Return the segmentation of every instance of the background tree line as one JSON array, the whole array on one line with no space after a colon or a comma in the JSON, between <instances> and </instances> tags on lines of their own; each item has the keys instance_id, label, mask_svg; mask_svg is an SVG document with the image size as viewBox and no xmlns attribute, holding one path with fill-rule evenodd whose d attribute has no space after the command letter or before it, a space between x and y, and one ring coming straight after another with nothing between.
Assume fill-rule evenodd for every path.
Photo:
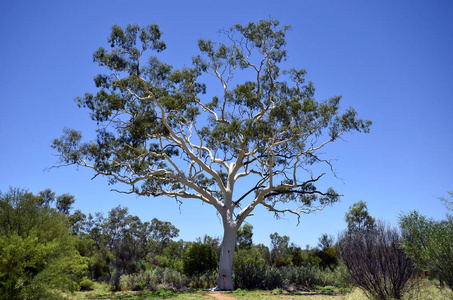
<instances>
[{"instance_id":1,"label":"background tree line","mask_svg":"<svg viewBox=\"0 0 453 300\"><path fill-rule=\"evenodd\" d=\"M199 288L213 288L217 281L217 270L221 245L221 237L204 236L193 242L178 240L179 230L169 222L156 219L142 221L139 217L130 215L127 208L119 206L110 210L106 216L100 213L92 215L73 209L74 197L67 194L57 196L49 188L35 195L24 190L11 188L7 193L0 193L0 292L2 299L40 298L59 299L61 291L91 290L96 282L108 282L112 290L136 290L166 288L182 290L188 287ZM289 237L276 232L270 235L270 246L253 243L253 226L246 223L239 229L234 260L234 283L236 287L270 289L278 288L307 289L329 285L340 287L360 286L371 299L401 298L417 281L422 276L438 279L440 284L453 288L453 267L451 259L453 255L453 220L451 216L441 221L434 221L415 212L400 216L400 228L392 228L370 216L365 202L360 201L351 206L345 217L347 229L340 233L337 240L332 236L324 234L319 238L317 246L303 248L291 242ZM444 199L447 205L451 205L451 201Z\"/></svg>"}]
</instances>

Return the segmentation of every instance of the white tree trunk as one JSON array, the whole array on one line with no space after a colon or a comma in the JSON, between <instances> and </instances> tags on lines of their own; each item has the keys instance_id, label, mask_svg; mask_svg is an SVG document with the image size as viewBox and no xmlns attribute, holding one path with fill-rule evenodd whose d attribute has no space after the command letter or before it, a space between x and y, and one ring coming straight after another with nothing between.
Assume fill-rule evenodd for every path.
<instances>
[{"instance_id":1,"label":"white tree trunk","mask_svg":"<svg viewBox=\"0 0 453 300\"><path fill-rule=\"evenodd\" d=\"M218 281L217 290L234 290L233 282L232 278L233 264L233 259L234 255L237 236L238 227L236 223L230 219L225 220L225 217L223 221L224 229L224 233L220 256L219 265L219 277Z\"/></svg>"}]
</instances>

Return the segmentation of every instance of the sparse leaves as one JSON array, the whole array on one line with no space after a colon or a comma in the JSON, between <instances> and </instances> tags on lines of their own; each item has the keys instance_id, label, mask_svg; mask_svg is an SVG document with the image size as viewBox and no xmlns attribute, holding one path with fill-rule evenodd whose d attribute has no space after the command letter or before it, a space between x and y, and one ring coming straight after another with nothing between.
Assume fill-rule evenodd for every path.
<instances>
[{"instance_id":1,"label":"sparse leaves","mask_svg":"<svg viewBox=\"0 0 453 300\"><path fill-rule=\"evenodd\" d=\"M95 76L95 83L100 91L76 99L79 105L90 109L92 118L100 125L96 141L83 143L81 133L67 128L62 137L54 141L53 147L59 152L62 164L74 164L89 167L96 173L111 177L111 183L120 182L132 186L130 191L144 195L165 195L176 198L196 198L213 205L221 212L226 200L231 205L247 208L238 215L241 221L260 203L278 215L285 212L298 214L320 209L339 200L338 194L331 189L324 192L317 190L315 183L319 178L304 178L300 170L313 163L327 161L318 157L318 150L347 132L354 131L368 132L371 121L358 119L353 108L340 115L340 97L333 97L324 101L315 101L313 84L305 81L306 71L302 69L280 70L279 63L286 58L285 37L288 26L281 27L277 20L262 21L244 26L238 24L223 32L227 43L199 39L198 44L201 53L193 58L194 68L175 69L151 55L145 63L144 52L165 50L165 45L161 40L162 34L157 24L141 28L137 25L129 25L125 28L114 25L108 41L112 49L99 48L94 55L94 61L110 70L112 74ZM245 198L228 192L235 181L253 176L258 183L254 191L255 198L246 206L242 203ZM203 98L207 87L198 80L202 73L210 74L219 80L223 93L206 102ZM232 75L247 67L256 74L242 83L233 84ZM278 202L285 203L295 202L297 208L278 209Z\"/></svg>"},{"instance_id":2,"label":"sparse leaves","mask_svg":"<svg viewBox=\"0 0 453 300\"><path fill-rule=\"evenodd\" d=\"M262 20L256 23L251 22L244 26L239 24L222 31L224 39L218 43L202 39L198 41L200 53L193 58L193 66L176 69L152 55L165 49L161 31L156 24L142 28L137 25L129 25L125 28L114 25L109 40L110 49L100 47L93 55L94 61L109 71L107 75L102 74L95 77L96 93L76 98L77 104L90 110L91 117L99 126L96 141L82 142L81 133L67 128L62 137L54 141L53 148L59 153L61 165L72 164L91 168L95 174L107 176L111 184L122 183L129 187L126 192L142 195L165 196L181 201L187 198L197 199L214 206L234 233L256 207L262 205L278 217L286 213L298 216L319 210L339 200L339 194L332 189L320 190L316 183L323 175L313 175L310 169L313 164L322 163L332 170L330 161L321 157L321 149L349 132L368 132L371 122L359 118L352 108L341 113L339 96L320 101L314 99L314 84L305 81L306 70L293 68L284 71L281 64L286 58L286 34L290 26L281 26L277 20ZM207 88L201 81L203 75L212 75L219 85L219 91L214 88L208 91L214 95L206 96ZM250 184L250 189L241 195L235 192L235 184Z\"/></svg>"}]
</instances>

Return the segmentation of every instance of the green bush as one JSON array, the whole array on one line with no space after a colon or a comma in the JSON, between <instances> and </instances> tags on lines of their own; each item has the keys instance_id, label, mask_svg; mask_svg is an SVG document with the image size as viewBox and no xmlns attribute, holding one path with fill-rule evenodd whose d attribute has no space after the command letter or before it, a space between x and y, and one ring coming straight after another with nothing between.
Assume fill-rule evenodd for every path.
<instances>
[{"instance_id":1,"label":"green bush","mask_svg":"<svg viewBox=\"0 0 453 300\"><path fill-rule=\"evenodd\" d=\"M50 300L59 300L63 299L61 292L57 291L58 290L51 289L45 284L41 282L33 282L28 285L22 291L19 298L15 298L18 299L22 299L39 300L43 299Z\"/></svg>"},{"instance_id":2,"label":"green bush","mask_svg":"<svg viewBox=\"0 0 453 300\"><path fill-rule=\"evenodd\" d=\"M270 290L272 290L278 288L283 287L283 281L284 279L279 269L275 267L267 267L265 271L265 275L264 282L263 284L265 289Z\"/></svg>"},{"instance_id":3,"label":"green bush","mask_svg":"<svg viewBox=\"0 0 453 300\"><path fill-rule=\"evenodd\" d=\"M234 271L233 278L234 286L237 288L248 289L265 288L266 274L266 269L271 267L258 263L254 262L242 262L244 263L236 264Z\"/></svg>"},{"instance_id":4,"label":"green bush","mask_svg":"<svg viewBox=\"0 0 453 300\"><path fill-rule=\"evenodd\" d=\"M193 288L200 289L198 288L204 289L211 288L217 286L218 278L218 272L217 270L213 270L205 273L201 275L197 275L190 278L190 287Z\"/></svg>"},{"instance_id":5,"label":"green bush","mask_svg":"<svg viewBox=\"0 0 453 300\"><path fill-rule=\"evenodd\" d=\"M39 197L20 189L11 189L7 194L0 193L0 280L1 284L0 291L4 294L9 294L8 298L13 299L17 297L21 299L28 298L33 299L38 298L43 299L56 298L55 294L52 289L74 291L80 289L79 282L86 274L87 268L87 259L81 256L77 249L77 237L71 236L67 216L50 207L43 197Z\"/></svg>"},{"instance_id":6,"label":"green bush","mask_svg":"<svg viewBox=\"0 0 453 300\"><path fill-rule=\"evenodd\" d=\"M80 290L85 291L90 291L94 289L94 282L90 279L87 277L83 277L79 284L80 288Z\"/></svg>"},{"instance_id":7,"label":"green bush","mask_svg":"<svg viewBox=\"0 0 453 300\"><path fill-rule=\"evenodd\" d=\"M190 276L203 274L204 273L216 269L218 266L218 261L217 256L215 252L210 245L199 243L192 243L184 250L183 265L184 273Z\"/></svg>"},{"instance_id":8,"label":"green bush","mask_svg":"<svg viewBox=\"0 0 453 300\"><path fill-rule=\"evenodd\" d=\"M421 215L416 211L400 217L400 225L403 231L403 240L401 245L406 254L415 261L417 268L426 271L433 272L440 281L441 285L445 283L453 292L453 217L449 217L445 220L439 222L425 216Z\"/></svg>"},{"instance_id":9,"label":"green bush","mask_svg":"<svg viewBox=\"0 0 453 300\"><path fill-rule=\"evenodd\" d=\"M185 276L179 272L172 269L164 269L164 270L161 275L161 281L159 282L160 288L169 289L167 290L179 291L186 290L189 282L186 276Z\"/></svg>"},{"instance_id":10,"label":"green bush","mask_svg":"<svg viewBox=\"0 0 453 300\"><path fill-rule=\"evenodd\" d=\"M301 266L297 267L293 266L279 268L266 265L259 260L255 260L242 256L238 255L234 262L234 275L233 279L236 288L247 289L263 289L272 290L277 288L296 289L312 289L316 286L328 286L347 287L350 282L349 275L345 267L341 265L333 271L315 266Z\"/></svg>"},{"instance_id":11,"label":"green bush","mask_svg":"<svg viewBox=\"0 0 453 300\"><path fill-rule=\"evenodd\" d=\"M156 256L155 259L157 262L158 266L162 267L163 268L169 268L177 271L181 273L184 272L184 267L182 259L178 258L171 258L164 256Z\"/></svg>"},{"instance_id":12,"label":"green bush","mask_svg":"<svg viewBox=\"0 0 453 300\"><path fill-rule=\"evenodd\" d=\"M4 281L0 281L0 300L19 299L20 299L20 296L22 288L21 284L20 284L16 278L11 278L11 279Z\"/></svg>"},{"instance_id":13,"label":"green bush","mask_svg":"<svg viewBox=\"0 0 453 300\"><path fill-rule=\"evenodd\" d=\"M265 262L260 252L256 248L252 248L247 250L240 250L235 254L233 262L233 270L234 272L233 281L236 288L250 289L259 288L264 288L264 284L265 280L267 266L265 266Z\"/></svg>"},{"instance_id":14,"label":"green bush","mask_svg":"<svg viewBox=\"0 0 453 300\"><path fill-rule=\"evenodd\" d=\"M311 266L302 266L300 267L290 267L282 268L281 271L283 279L283 283L286 288L301 289L312 289L318 286L346 286L347 284L343 282L344 270L335 269L335 271L331 271L327 269L323 269L319 267Z\"/></svg>"},{"instance_id":15,"label":"green bush","mask_svg":"<svg viewBox=\"0 0 453 300\"><path fill-rule=\"evenodd\" d=\"M126 275L122 275L119 280L119 289L125 291L131 290L136 291L145 290L156 291L160 289L164 289L176 291L186 290L189 283L188 278L183 274L171 269L158 267L153 269L142 272L136 274Z\"/></svg>"}]
</instances>

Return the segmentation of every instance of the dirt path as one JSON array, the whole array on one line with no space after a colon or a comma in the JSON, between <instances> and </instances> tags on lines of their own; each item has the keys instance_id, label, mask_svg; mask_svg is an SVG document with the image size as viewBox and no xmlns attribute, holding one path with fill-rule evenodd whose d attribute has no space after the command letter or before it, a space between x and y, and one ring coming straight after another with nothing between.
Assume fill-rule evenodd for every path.
<instances>
[{"instance_id":1,"label":"dirt path","mask_svg":"<svg viewBox=\"0 0 453 300\"><path fill-rule=\"evenodd\" d=\"M228 292L214 291L210 292L207 295L211 296L219 300L238 300L235 298L227 295Z\"/></svg>"}]
</instances>

